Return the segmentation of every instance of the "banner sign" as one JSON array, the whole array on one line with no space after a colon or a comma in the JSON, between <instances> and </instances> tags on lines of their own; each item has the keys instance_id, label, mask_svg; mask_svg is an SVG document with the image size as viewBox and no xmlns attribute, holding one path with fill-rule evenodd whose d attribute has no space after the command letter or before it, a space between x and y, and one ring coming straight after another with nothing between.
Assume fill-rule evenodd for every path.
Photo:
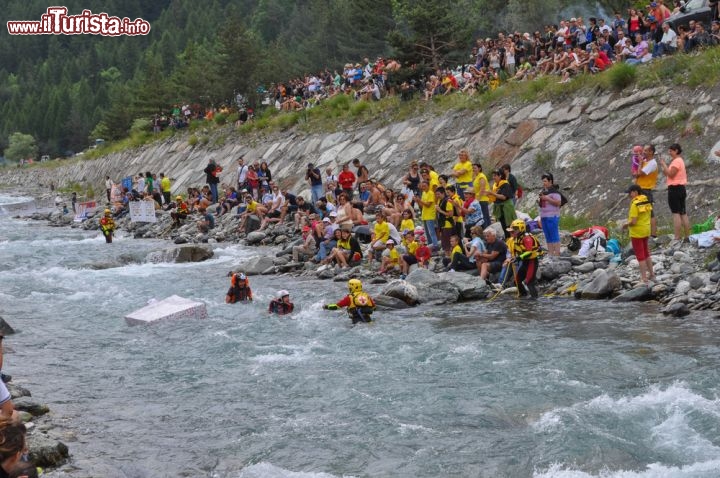
<instances>
[{"instance_id":1,"label":"banner sign","mask_svg":"<svg viewBox=\"0 0 720 478\"><path fill-rule=\"evenodd\" d=\"M96 201L88 201L86 202L78 202L76 205L76 214L73 222L81 222L85 220L96 212L97 206Z\"/></svg>"},{"instance_id":2,"label":"banner sign","mask_svg":"<svg viewBox=\"0 0 720 478\"><path fill-rule=\"evenodd\" d=\"M143 200L139 201L129 201L129 207L131 222L141 222L156 223L157 219L155 213L155 201L150 201Z\"/></svg>"}]
</instances>

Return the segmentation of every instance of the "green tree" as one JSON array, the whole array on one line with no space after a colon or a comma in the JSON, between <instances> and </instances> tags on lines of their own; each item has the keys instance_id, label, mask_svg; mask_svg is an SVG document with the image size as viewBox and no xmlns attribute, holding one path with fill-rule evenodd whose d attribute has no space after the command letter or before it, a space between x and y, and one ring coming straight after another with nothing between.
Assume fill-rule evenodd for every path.
<instances>
[{"instance_id":1,"label":"green tree","mask_svg":"<svg viewBox=\"0 0 720 478\"><path fill-rule=\"evenodd\" d=\"M388 40L398 51L401 58L406 61L430 65L433 69L437 69L444 65L448 56L466 50L472 38L473 27L464 15L465 9L442 2L438 2L434 0L393 0L393 12L396 24L395 28L389 35Z\"/></svg>"},{"instance_id":2,"label":"green tree","mask_svg":"<svg viewBox=\"0 0 720 478\"><path fill-rule=\"evenodd\" d=\"M5 150L5 157L9 160L16 161L22 159L27 159L31 158L36 159L38 151L38 149L35 138L31 135L18 132L13 132L8 139L8 146Z\"/></svg>"}]
</instances>

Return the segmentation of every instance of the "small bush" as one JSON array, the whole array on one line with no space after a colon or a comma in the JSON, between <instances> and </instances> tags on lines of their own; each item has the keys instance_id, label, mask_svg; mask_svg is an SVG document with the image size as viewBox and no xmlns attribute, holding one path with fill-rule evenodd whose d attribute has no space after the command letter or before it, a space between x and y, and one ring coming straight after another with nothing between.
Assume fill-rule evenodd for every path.
<instances>
[{"instance_id":1,"label":"small bush","mask_svg":"<svg viewBox=\"0 0 720 478\"><path fill-rule=\"evenodd\" d=\"M540 152L536 154L535 159L535 164L540 170L547 171L553 168L554 162L554 157L552 153L546 151Z\"/></svg>"},{"instance_id":2,"label":"small bush","mask_svg":"<svg viewBox=\"0 0 720 478\"><path fill-rule=\"evenodd\" d=\"M278 117L273 118L270 124L283 130L290 128L299 122L300 115L298 112L291 112L284 114L276 116Z\"/></svg>"},{"instance_id":3,"label":"small bush","mask_svg":"<svg viewBox=\"0 0 720 478\"><path fill-rule=\"evenodd\" d=\"M611 87L619 91L635 83L637 79L637 69L635 66L624 63L619 63L610 68L607 73L608 75L608 80Z\"/></svg>"},{"instance_id":4,"label":"small bush","mask_svg":"<svg viewBox=\"0 0 720 478\"><path fill-rule=\"evenodd\" d=\"M653 122L654 127L657 129L668 129L673 127L676 123L674 117L669 116L671 117L663 117L659 118Z\"/></svg>"},{"instance_id":5,"label":"small bush","mask_svg":"<svg viewBox=\"0 0 720 478\"><path fill-rule=\"evenodd\" d=\"M351 105L354 100L351 96L343 94L339 94L323 102L322 106L335 111L346 111L350 109Z\"/></svg>"},{"instance_id":6,"label":"small bush","mask_svg":"<svg viewBox=\"0 0 720 478\"><path fill-rule=\"evenodd\" d=\"M356 117L360 115L371 107L370 103L368 101L360 100L351 105L349 112L351 116Z\"/></svg>"},{"instance_id":7,"label":"small bush","mask_svg":"<svg viewBox=\"0 0 720 478\"><path fill-rule=\"evenodd\" d=\"M152 125L150 120L145 118L138 118L133 121L130 130L130 134L132 135L136 133L141 133L153 130L152 129Z\"/></svg>"},{"instance_id":8,"label":"small bush","mask_svg":"<svg viewBox=\"0 0 720 478\"><path fill-rule=\"evenodd\" d=\"M214 116L214 120L215 124L219 125L223 125L226 124L227 118L228 117L224 114L219 113Z\"/></svg>"},{"instance_id":9,"label":"small bush","mask_svg":"<svg viewBox=\"0 0 720 478\"><path fill-rule=\"evenodd\" d=\"M235 122L237 122L239 118L239 114L237 113L231 113L227 118L227 123L231 124L235 124Z\"/></svg>"},{"instance_id":10,"label":"small bush","mask_svg":"<svg viewBox=\"0 0 720 478\"><path fill-rule=\"evenodd\" d=\"M694 150L688 154L688 160L691 167L700 168L704 167L707 163L706 158L699 150Z\"/></svg>"},{"instance_id":11,"label":"small bush","mask_svg":"<svg viewBox=\"0 0 720 478\"><path fill-rule=\"evenodd\" d=\"M188 141L188 142L190 146L194 146L197 145L198 141L199 141L197 136L193 134L189 136Z\"/></svg>"},{"instance_id":12,"label":"small bush","mask_svg":"<svg viewBox=\"0 0 720 478\"><path fill-rule=\"evenodd\" d=\"M204 136L200 137L200 142L205 145L209 143L210 139L208 135L202 135Z\"/></svg>"}]
</instances>

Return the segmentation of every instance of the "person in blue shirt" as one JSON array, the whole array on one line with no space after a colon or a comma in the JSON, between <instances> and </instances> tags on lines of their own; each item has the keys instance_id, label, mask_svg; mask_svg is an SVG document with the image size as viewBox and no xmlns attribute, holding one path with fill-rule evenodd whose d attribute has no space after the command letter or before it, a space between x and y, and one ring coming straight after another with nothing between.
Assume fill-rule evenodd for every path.
<instances>
[{"instance_id":1,"label":"person in blue shirt","mask_svg":"<svg viewBox=\"0 0 720 478\"><path fill-rule=\"evenodd\" d=\"M199 232L203 233L207 233L211 229L213 229L215 225L215 221L214 217L211 213L207 212L206 208L202 207L197 209L201 215L201 219L197 223L197 227Z\"/></svg>"}]
</instances>

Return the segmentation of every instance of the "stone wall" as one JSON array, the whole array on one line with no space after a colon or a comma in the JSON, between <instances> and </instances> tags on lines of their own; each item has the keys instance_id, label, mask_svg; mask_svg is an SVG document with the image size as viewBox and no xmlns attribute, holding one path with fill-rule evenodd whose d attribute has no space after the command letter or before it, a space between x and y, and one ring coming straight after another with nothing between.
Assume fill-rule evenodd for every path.
<instances>
[{"instance_id":1,"label":"stone wall","mask_svg":"<svg viewBox=\"0 0 720 478\"><path fill-rule=\"evenodd\" d=\"M720 175L716 174L719 159L712 152L720 148L720 108L720 91L661 88L620 92L582 92L563 101L528 103L509 101L497 103L484 110L450 112L440 116L421 116L396 124L359 126L332 133L308 134L296 129L266 134L240 135L230 127L212 132L207 144L189 145L188 133L179 134L169 140L90 161L71 162L56 168L10 168L0 172L0 183L18 188L55 184L60 187L73 182L92 184L96 191L103 191L103 178L108 174L116 180L142 171L165 172L173 179L173 193L183 193L188 186L198 186L204 183L203 169L211 157L225 168L221 181L235 183L236 160L241 154L249 160L267 161L275 178L284 186L301 193L309 191L303 179L307 163L312 162L324 170L358 158L369 168L372 177L398 188L411 159L429 161L440 173L449 171L461 147L469 150L474 161L480 159L487 167L507 161L529 194L520 205L525 210L532 208L541 183L539 176L544 169L551 171L570 199L565 213L590 215L598 220L624 217L626 206L622 192L629 184L630 150L633 144L653 142L667 160L667 145L677 141L683 146L690 180L689 213L699 220L719 208ZM657 192L659 213L666 211L664 192ZM680 118L669 127L654 121L663 118ZM214 141L222 135L225 141Z\"/></svg>"}]
</instances>

